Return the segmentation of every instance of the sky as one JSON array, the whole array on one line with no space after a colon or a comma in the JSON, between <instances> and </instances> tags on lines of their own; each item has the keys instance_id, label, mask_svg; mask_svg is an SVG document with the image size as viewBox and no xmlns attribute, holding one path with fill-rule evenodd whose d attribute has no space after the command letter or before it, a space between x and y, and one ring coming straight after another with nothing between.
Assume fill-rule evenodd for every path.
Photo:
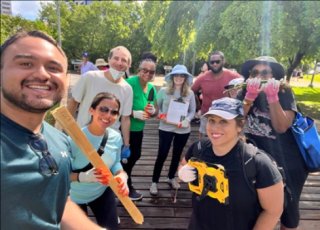
<instances>
[{"instance_id":1,"label":"sky","mask_svg":"<svg viewBox=\"0 0 320 230\"><path fill-rule=\"evenodd\" d=\"M48 3L53 1L46 1L34 0L32 1L11 1L12 11L13 16L15 16L19 15L23 18L30 20L36 20L38 17L39 11L41 8L40 2Z\"/></svg>"}]
</instances>

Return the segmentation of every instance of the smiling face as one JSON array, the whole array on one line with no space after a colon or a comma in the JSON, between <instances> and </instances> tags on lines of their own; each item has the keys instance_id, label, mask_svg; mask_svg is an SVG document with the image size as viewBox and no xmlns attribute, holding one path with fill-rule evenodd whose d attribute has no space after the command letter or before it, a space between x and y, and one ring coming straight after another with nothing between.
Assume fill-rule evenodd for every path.
<instances>
[{"instance_id":1,"label":"smiling face","mask_svg":"<svg viewBox=\"0 0 320 230\"><path fill-rule=\"evenodd\" d=\"M110 67L118 71L127 71L128 69L131 65L131 56L130 52L126 49L121 47L117 48L114 48L110 54L108 61Z\"/></svg>"},{"instance_id":2,"label":"smiling face","mask_svg":"<svg viewBox=\"0 0 320 230\"><path fill-rule=\"evenodd\" d=\"M25 37L17 40L6 48L1 58L1 101L3 106L9 106L14 109L21 109L33 113L44 113L55 105L60 102L66 91L68 86L67 67L67 59L53 44L41 38L35 37Z\"/></svg>"},{"instance_id":3,"label":"smiling face","mask_svg":"<svg viewBox=\"0 0 320 230\"><path fill-rule=\"evenodd\" d=\"M94 108L91 107L89 111L92 117L92 119L91 124L96 127L100 129L104 130L108 127L112 126L115 122L118 117L119 113L119 106L118 102L114 99L102 99L98 105Z\"/></svg>"},{"instance_id":4,"label":"smiling face","mask_svg":"<svg viewBox=\"0 0 320 230\"><path fill-rule=\"evenodd\" d=\"M173 81L175 86L177 87L178 86L182 86L186 80L187 76L182 74L175 74L171 77L173 77Z\"/></svg>"},{"instance_id":5,"label":"smiling face","mask_svg":"<svg viewBox=\"0 0 320 230\"><path fill-rule=\"evenodd\" d=\"M142 61L139 67L139 71L138 74L141 82L145 84L150 81L151 81L155 74L156 68L156 64L152 61L144 60L146 61Z\"/></svg>"},{"instance_id":6,"label":"smiling face","mask_svg":"<svg viewBox=\"0 0 320 230\"><path fill-rule=\"evenodd\" d=\"M217 149L221 152L225 152L226 153L235 145L238 140L239 136L239 134L241 131L241 127L237 125L237 123L235 119L227 120L221 117L214 115L209 115L208 118L206 129L208 137L212 143L213 149Z\"/></svg>"}]
</instances>

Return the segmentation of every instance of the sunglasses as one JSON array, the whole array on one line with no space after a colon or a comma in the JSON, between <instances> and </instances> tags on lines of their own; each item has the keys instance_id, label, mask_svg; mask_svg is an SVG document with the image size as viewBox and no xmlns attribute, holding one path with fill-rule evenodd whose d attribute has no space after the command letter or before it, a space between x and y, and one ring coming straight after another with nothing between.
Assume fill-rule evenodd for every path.
<instances>
[{"instance_id":1,"label":"sunglasses","mask_svg":"<svg viewBox=\"0 0 320 230\"><path fill-rule=\"evenodd\" d=\"M212 65L216 63L216 64L220 64L221 62L221 60L210 60L209 64L210 63Z\"/></svg>"},{"instance_id":2,"label":"sunglasses","mask_svg":"<svg viewBox=\"0 0 320 230\"><path fill-rule=\"evenodd\" d=\"M105 106L102 106L98 108L99 111L103 113L109 113L113 116L117 116L119 115L119 111L118 110L114 110L110 108Z\"/></svg>"},{"instance_id":3,"label":"sunglasses","mask_svg":"<svg viewBox=\"0 0 320 230\"><path fill-rule=\"evenodd\" d=\"M42 157L39 162L39 167L41 174L48 176L55 175L59 174L58 173L58 166L55 160L48 150L48 146L46 141L43 135L41 134L35 134L31 136L31 141L30 139L29 145L32 150L36 152L41 152L42 156Z\"/></svg>"},{"instance_id":4,"label":"sunglasses","mask_svg":"<svg viewBox=\"0 0 320 230\"><path fill-rule=\"evenodd\" d=\"M141 68L140 70L145 74L149 73L150 75L154 75L155 74L155 70L149 70L145 68Z\"/></svg>"},{"instance_id":5,"label":"sunglasses","mask_svg":"<svg viewBox=\"0 0 320 230\"><path fill-rule=\"evenodd\" d=\"M272 71L271 70L267 70L265 69L261 71L255 69L251 71L250 74L252 77L256 77L260 75L264 77L269 76L267 75L272 74Z\"/></svg>"}]
</instances>

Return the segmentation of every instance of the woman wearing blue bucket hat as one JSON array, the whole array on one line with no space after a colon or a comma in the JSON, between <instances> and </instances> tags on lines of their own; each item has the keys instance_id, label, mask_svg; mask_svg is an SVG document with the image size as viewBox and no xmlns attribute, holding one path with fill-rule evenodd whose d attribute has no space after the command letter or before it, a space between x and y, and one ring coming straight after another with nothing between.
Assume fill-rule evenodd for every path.
<instances>
[{"instance_id":1,"label":"woman wearing blue bucket hat","mask_svg":"<svg viewBox=\"0 0 320 230\"><path fill-rule=\"evenodd\" d=\"M177 64L169 74L165 76L165 81L167 82L167 86L160 89L157 95L157 102L159 110L159 116L160 120L159 129L159 145L157 158L155 163L150 191L151 195L157 195L158 193L157 184L159 180L163 165L167 157L172 141L173 143L173 147L172 158L168 175L167 181L173 189L177 189L180 187L179 183L175 180L175 176L183 149L187 142L191 131L190 122L194 116L196 108L195 97L193 92L190 88L193 78L184 65ZM176 124L170 123L167 119L167 114L170 102L177 99L178 101L188 105L187 114Z\"/></svg>"}]
</instances>

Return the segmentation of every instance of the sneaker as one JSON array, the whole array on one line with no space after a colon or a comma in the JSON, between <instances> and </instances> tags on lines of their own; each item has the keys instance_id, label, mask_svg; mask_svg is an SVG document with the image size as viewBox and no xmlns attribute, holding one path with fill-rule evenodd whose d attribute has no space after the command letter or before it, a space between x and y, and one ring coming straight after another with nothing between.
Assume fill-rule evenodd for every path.
<instances>
[{"instance_id":1,"label":"sneaker","mask_svg":"<svg viewBox=\"0 0 320 230\"><path fill-rule=\"evenodd\" d=\"M139 193L134 189L130 189L129 194L129 198L133 201L138 201L143 199L143 195Z\"/></svg>"},{"instance_id":2,"label":"sneaker","mask_svg":"<svg viewBox=\"0 0 320 230\"><path fill-rule=\"evenodd\" d=\"M180 188L180 184L178 182L175 178L171 179L170 180L168 177L167 182L173 189L179 189Z\"/></svg>"},{"instance_id":3,"label":"sneaker","mask_svg":"<svg viewBox=\"0 0 320 230\"><path fill-rule=\"evenodd\" d=\"M150 189L150 194L155 196L159 194L158 193L157 183L152 183Z\"/></svg>"}]
</instances>

